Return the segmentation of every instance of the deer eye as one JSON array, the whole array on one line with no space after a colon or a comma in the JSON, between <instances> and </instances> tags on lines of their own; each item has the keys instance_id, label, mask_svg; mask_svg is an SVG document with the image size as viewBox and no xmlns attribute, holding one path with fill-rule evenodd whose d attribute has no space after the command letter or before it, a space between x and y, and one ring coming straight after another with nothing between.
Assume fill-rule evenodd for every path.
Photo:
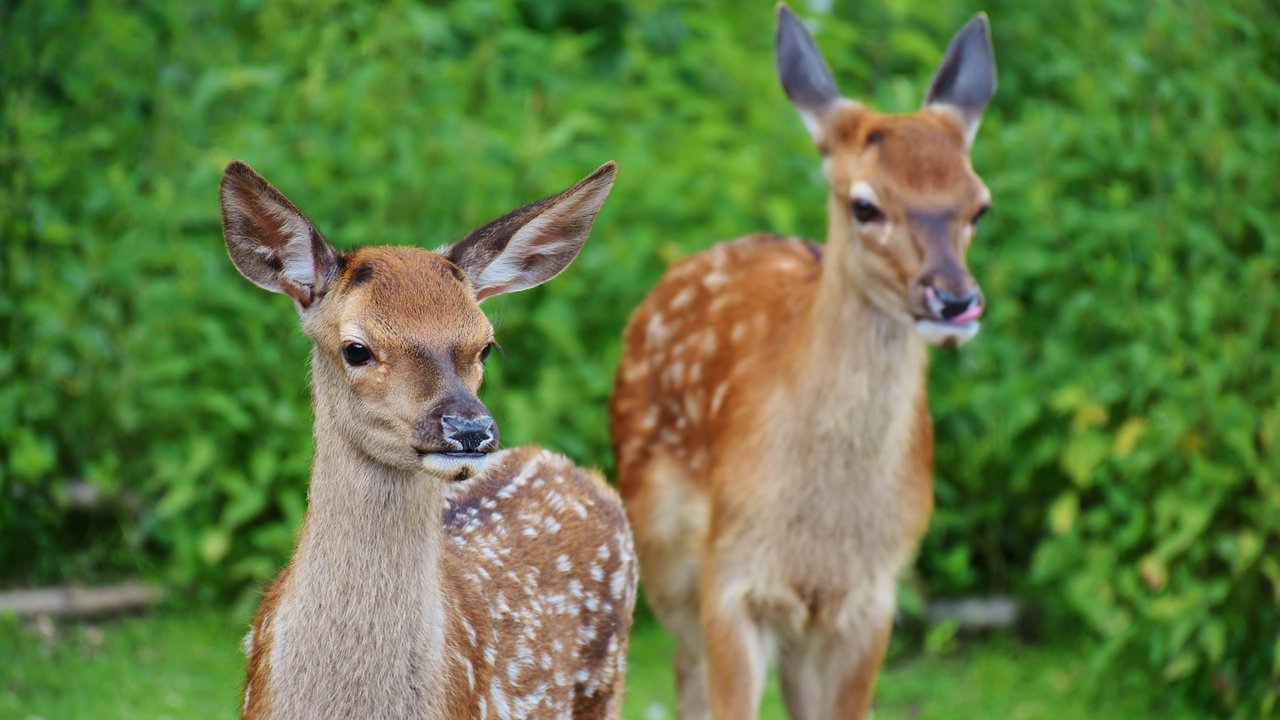
<instances>
[{"instance_id":1,"label":"deer eye","mask_svg":"<svg viewBox=\"0 0 1280 720\"><path fill-rule=\"evenodd\" d=\"M860 223L869 223L881 220L884 216L882 211L874 204L864 199L859 198L852 201L851 206L852 212L856 220Z\"/></svg>"},{"instance_id":2,"label":"deer eye","mask_svg":"<svg viewBox=\"0 0 1280 720\"><path fill-rule=\"evenodd\" d=\"M981 219L987 214L990 209L990 205L984 206L980 209L977 212L971 219L971 225L976 226Z\"/></svg>"},{"instance_id":3,"label":"deer eye","mask_svg":"<svg viewBox=\"0 0 1280 720\"><path fill-rule=\"evenodd\" d=\"M482 348L479 355L479 362L484 365L492 350L496 344L496 342L491 341Z\"/></svg>"},{"instance_id":4,"label":"deer eye","mask_svg":"<svg viewBox=\"0 0 1280 720\"><path fill-rule=\"evenodd\" d=\"M373 358L372 352L362 344L353 342L345 345L342 349L342 354L344 359L349 366L358 366L368 364Z\"/></svg>"}]
</instances>

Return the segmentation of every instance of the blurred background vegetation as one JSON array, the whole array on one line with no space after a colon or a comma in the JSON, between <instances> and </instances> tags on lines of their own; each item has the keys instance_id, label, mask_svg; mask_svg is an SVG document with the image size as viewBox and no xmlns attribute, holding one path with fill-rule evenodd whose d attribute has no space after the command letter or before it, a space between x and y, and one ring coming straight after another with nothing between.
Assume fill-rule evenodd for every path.
<instances>
[{"instance_id":1,"label":"blurred background vegetation","mask_svg":"<svg viewBox=\"0 0 1280 720\"><path fill-rule=\"evenodd\" d=\"M270 178L339 246L408 242L434 248L510 208L559 190L609 158L619 161L619 181L579 262L551 285L487 304L505 352L494 358L484 394L510 443L535 441L609 470L606 407L625 318L672 260L752 230L823 237L824 188L815 150L776 82L772 58L773 2L666 0L469 0L454 2L47 0L0 4L0 587L103 582L140 573L200 601L247 605L287 557L301 515L311 448L305 342L288 302L255 289L234 272L221 241L215 186L226 162L241 157ZM934 352L930 390L937 432L937 512L910 586L908 612L926 597L1012 593L1038 610L1044 634L1098 636L1094 678L1124 664L1209 712L1264 718L1277 710L1280 684L1280 7L1268 0L1030 3L1007 0L859 0L816 11L798 1L846 93L887 111L914 110L950 35L977 9L991 14L1001 85L974 146L974 163L995 197L969 261L992 304L981 337L958 352ZM78 486L101 499L89 509L76 500Z\"/></svg>"}]
</instances>

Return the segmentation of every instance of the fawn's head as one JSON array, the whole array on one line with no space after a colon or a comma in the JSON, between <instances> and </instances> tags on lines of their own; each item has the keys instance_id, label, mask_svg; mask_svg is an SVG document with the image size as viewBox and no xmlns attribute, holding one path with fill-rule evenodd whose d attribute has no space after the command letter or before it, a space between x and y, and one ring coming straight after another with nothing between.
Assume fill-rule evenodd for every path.
<instances>
[{"instance_id":1,"label":"fawn's head","mask_svg":"<svg viewBox=\"0 0 1280 720\"><path fill-rule=\"evenodd\" d=\"M225 170L220 189L225 241L233 263L246 278L263 288L291 296L314 348L312 370L318 422L325 422L356 451L380 463L412 471L419 468L444 479L464 479L478 473L498 444L498 428L476 394L482 381L484 361L494 343L492 326L478 304L486 297L533 287L555 276L577 256L614 182L616 167L609 162L567 190L504 215L473 232L459 242L433 252L415 247L370 247L342 253L327 243L309 219L275 188L246 164L236 161Z\"/></svg>"},{"instance_id":2,"label":"fawn's head","mask_svg":"<svg viewBox=\"0 0 1280 720\"><path fill-rule=\"evenodd\" d=\"M801 21L784 6L779 6L776 55L781 82L818 146L831 189L829 242L849 241L854 251L845 255L855 272L874 280L861 286L880 307L909 315L926 342L948 345L966 342L976 334L985 299L964 260L977 222L989 205L990 193L971 167L969 149L984 110L995 89L995 68L986 15L975 16L952 40L928 90L922 110L894 116L878 113L839 95L829 69Z\"/></svg>"}]
</instances>

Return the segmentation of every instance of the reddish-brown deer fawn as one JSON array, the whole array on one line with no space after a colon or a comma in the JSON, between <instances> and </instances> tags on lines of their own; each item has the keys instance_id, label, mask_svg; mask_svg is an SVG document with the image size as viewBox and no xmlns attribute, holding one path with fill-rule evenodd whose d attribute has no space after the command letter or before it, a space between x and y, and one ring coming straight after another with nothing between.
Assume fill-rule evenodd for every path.
<instances>
[{"instance_id":1,"label":"reddish-brown deer fawn","mask_svg":"<svg viewBox=\"0 0 1280 720\"><path fill-rule=\"evenodd\" d=\"M897 578L911 558L932 511L932 428L926 400L926 344L962 344L976 333L984 301L964 262L975 224L989 203L988 192L970 165L969 146L996 82L986 16L975 17L952 41L919 112L888 116L841 97L809 33L787 7L778 8L777 61L782 84L818 145L830 187L825 247L790 238L754 236L712 247L673 266L629 320L610 418L620 486L634 530L649 601L678 642L676 667L680 717L755 718L769 654L775 650L788 710L796 718L864 717L891 629Z\"/></svg>"},{"instance_id":2,"label":"reddish-brown deer fawn","mask_svg":"<svg viewBox=\"0 0 1280 720\"><path fill-rule=\"evenodd\" d=\"M497 428L477 394L494 331L477 302L492 295L532 287L555 276L577 255L614 181L615 167L608 163L566 191L505 215L436 253L413 247L373 247L343 253L333 248L295 206L247 165L235 161L226 169L220 192L226 244L234 264L252 283L290 296L314 348L311 359L315 449L305 519L293 557L266 592L245 644L249 656L243 718L602 718L618 716L635 588L636 564L631 535L618 498L597 475L578 469L565 458L534 447L497 452Z\"/></svg>"}]
</instances>

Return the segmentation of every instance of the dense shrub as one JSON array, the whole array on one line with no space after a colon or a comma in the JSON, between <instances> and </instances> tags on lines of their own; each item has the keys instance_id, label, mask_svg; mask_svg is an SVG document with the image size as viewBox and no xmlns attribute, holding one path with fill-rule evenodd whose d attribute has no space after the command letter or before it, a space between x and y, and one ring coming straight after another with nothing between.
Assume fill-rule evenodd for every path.
<instances>
[{"instance_id":1,"label":"dense shrub","mask_svg":"<svg viewBox=\"0 0 1280 720\"><path fill-rule=\"evenodd\" d=\"M1108 655L1146 661L1168 681L1181 681L1202 699L1275 711L1280 685L1280 315L1276 156L1280 158L1280 14L1275 7L1185 2L1175 7L1081 3L1060 7L1055 22L993 7L1003 75L997 109L982 131L978 159L998 200L996 214L971 258L994 302L988 332L955 363L937 357L932 387L938 421L941 513L924 558L927 568L1041 592L1040 601L1108 639Z\"/></svg>"},{"instance_id":2,"label":"dense shrub","mask_svg":"<svg viewBox=\"0 0 1280 720\"><path fill-rule=\"evenodd\" d=\"M339 245L446 242L494 215L565 186L608 158L620 161L620 180L579 263L549 286L489 303L505 353L492 360L486 395L510 442L537 441L608 468L605 410L624 319L670 261L717 240L760 229L821 237L823 188L814 151L772 76L772 4L526 0L444 3L112 3L55 1L0 6L0 583L100 578L143 567L180 587L235 593L267 578L287 555L302 509L310 449L304 341L287 302L244 283L224 257L215 192L222 166L240 156L271 178ZM935 355L931 394L938 431L938 512L919 565L929 592L1011 591L1033 598L1063 625L1082 624L1109 641L1103 659L1141 662L1212 706L1262 714L1274 710L1280 685L1280 400L1280 266L1275 159L1280 156L1280 16L1274 4L1253 1L1120 4L1091 0L1072 4L991 3L1001 86L975 146L975 161L996 199L970 260L993 305L981 338L960 352ZM964 2L855 3L819 20L818 38L846 90L890 111L913 109L950 33L976 8ZM71 511L65 481L84 478L110 500L106 515Z\"/></svg>"}]
</instances>

